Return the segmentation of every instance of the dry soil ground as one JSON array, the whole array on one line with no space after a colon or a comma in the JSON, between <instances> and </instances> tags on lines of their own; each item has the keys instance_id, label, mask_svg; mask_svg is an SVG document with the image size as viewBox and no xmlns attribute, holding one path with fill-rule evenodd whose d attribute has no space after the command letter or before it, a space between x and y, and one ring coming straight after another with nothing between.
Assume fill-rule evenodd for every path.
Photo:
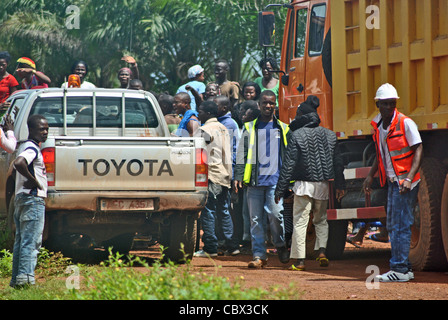
<instances>
[{"instance_id":1,"label":"dry soil ground","mask_svg":"<svg viewBox=\"0 0 448 320\"><path fill-rule=\"evenodd\" d=\"M248 269L247 264L252 258L250 254L241 254L233 257L227 256L220 256L214 259L204 258L194 258L191 263L197 271L215 274L233 279L243 277L245 285L249 287L254 286L268 288L275 286L285 287L294 282L297 289L297 298L307 300L448 300L448 272L415 272L415 279L406 283L376 283L372 280L376 272L388 272L388 262L390 255L390 245L365 239L362 248L356 248L347 243L342 260L330 261L329 268L321 268L314 260L306 260L306 271L290 271L279 261L275 253L270 253L267 267L259 270ZM135 254L145 255L145 252L135 252ZM371 271L367 268L371 266Z\"/></svg>"}]
</instances>

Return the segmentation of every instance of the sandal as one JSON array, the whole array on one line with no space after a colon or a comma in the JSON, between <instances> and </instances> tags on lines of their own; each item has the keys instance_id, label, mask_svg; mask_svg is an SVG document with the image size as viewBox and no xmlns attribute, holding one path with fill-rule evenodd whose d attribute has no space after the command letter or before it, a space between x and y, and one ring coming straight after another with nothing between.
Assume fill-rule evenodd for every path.
<instances>
[{"instance_id":1,"label":"sandal","mask_svg":"<svg viewBox=\"0 0 448 320\"><path fill-rule=\"evenodd\" d=\"M324 256L320 256L315 260L319 262L319 266L322 267L328 267L329 265L329 260Z\"/></svg>"},{"instance_id":2,"label":"sandal","mask_svg":"<svg viewBox=\"0 0 448 320\"><path fill-rule=\"evenodd\" d=\"M299 260L298 262L297 260L297 266L295 265L294 264L289 267L288 270L297 271L304 271L305 269L305 265L303 260Z\"/></svg>"}]
</instances>

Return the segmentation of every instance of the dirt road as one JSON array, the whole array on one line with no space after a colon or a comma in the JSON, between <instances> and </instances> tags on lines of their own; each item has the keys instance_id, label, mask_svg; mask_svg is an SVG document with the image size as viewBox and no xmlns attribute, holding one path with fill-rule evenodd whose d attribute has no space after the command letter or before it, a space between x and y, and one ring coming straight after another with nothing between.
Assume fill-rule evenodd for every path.
<instances>
[{"instance_id":1,"label":"dirt road","mask_svg":"<svg viewBox=\"0 0 448 320\"><path fill-rule=\"evenodd\" d=\"M448 300L448 272L415 272L415 279L407 283L377 283L373 282L374 272L384 273L388 271L390 252L390 245L369 240L365 240L362 248L356 248L349 244L347 244L342 260L330 261L329 268L321 268L314 260L306 260L306 271L292 271L285 269L284 265L279 262L277 256L273 254L269 255L267 268L260 270L252 270L247 268L247 264L251 259L251 255L239 255L235 257L219 257L213 260L202 258L194 258L192 262L195 267L206 272L215 272L219 275L234 279L243 275L247 286L260 286L267 288L277 285L282 287L294 283L303 296L298 291L298 297L307 300L344 300L348 299L359 300L434 300L439 299ZM365 270L371 265L371 270ZM216 264L222 267L217 269Z\"/></svg>"},{"instance_id":2,"label":"dirt road","mask_svg":"<svg viewBox=\"0 0 448 320\"><path fill-rule=\"evenodd\" d=\"M259 270L248 269L247 265L252 256L244 253L234 257L226 256L221 256L214 259L202 258L193 258L192 264L197 271L216 274L231 279L243 277L245 285L249 287L254 286L269 288L276 286L285 287L293 282L298 289L297 298L307 300L448 300L448 272L415 272L415 279L406 283L375 283L373 279L375 272L383 273L389 271L388 262L390 254L390 245L369 240L365 240L362 248L356 248L348 244L341 260L330 261L330 267L322 268L313 260L306 260L306 271L288 271L274 253L269 255L267 268ZM372 265L372 271L365 270Z\"/></svg>"}]
</instances>

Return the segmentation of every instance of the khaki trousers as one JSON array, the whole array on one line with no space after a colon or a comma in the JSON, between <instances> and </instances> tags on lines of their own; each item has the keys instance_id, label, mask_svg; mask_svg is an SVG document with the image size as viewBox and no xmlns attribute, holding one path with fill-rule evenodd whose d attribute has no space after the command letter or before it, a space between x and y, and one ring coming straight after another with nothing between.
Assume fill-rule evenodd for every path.
<instances>
[{"instance_id":1,"label":"khaki trousers","mask_svg":"<svg viewBox=\"0 0 448 320\"><path fill-rule=\"evenodd\" d=\"M305 259L306 255L306 242L307 228L310 218L310 213L313 213L313 222L316 234L316 240L314 249L317 250L320 248L327 248L328 232L327 214L326 212L328 204L328 200L317 200L307 196L300 196L294 195L293 216L293 229L291 249L290 258L295 259Z\"/></svg>"}]
</instances>

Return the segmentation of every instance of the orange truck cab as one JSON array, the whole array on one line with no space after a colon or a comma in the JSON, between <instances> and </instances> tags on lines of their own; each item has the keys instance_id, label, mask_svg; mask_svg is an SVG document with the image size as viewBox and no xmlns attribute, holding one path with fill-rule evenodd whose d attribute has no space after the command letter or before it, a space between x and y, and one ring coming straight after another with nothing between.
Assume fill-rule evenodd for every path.
<instances>
[{"instance_id":1,"label":"orange truck cab","mask_svg":"<svg viewBox=\"0 0 448 320\"><path fill-rule=\"evenodd\" d=\"M372 222L386 216L387 191L378 184L370 198L364 196L361 186L375 158L371 121L378 113L374 100L375 92L383 83L391 83L398 91L400 97L397 107L400 112L410 117L417 123L423 140L424 158L420 171L421 179L411 246L410 258L415 270L448 269L448 147L448 72L448 2L444 0L424 1L416 0L381 1L377 0L293 0L286 4L270 4L259 15L259 40L262 47L274 46L275 32L274 7L281 14L286 13L286 20L282 42L280 67L279 114L281 120L288 123L294 119L297 108L311 94L321 99L318 113L321 118L321 125L334 131L338 136L346 167L344 174L348 182L347 194L340 203L330 197L328 216L330 231L327 252L333 258L341 258L345 245L348 221Z\"/></svg>"}]
</instances>

